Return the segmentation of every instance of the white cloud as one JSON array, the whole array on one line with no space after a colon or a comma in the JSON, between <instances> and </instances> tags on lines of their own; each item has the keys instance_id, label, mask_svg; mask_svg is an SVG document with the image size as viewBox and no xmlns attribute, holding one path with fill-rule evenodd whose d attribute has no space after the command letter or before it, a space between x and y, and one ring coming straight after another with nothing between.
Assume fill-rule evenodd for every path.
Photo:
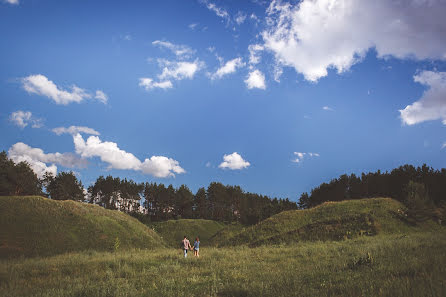
<instances>
[{"instance_id":1,"label":"white cloud","mask_svg":"<svg viewBox=\"0 0 446 297\"><path fill-rule=\"evenodd\" d=\"M224 161L217 167L224 169L227 168L233 170L238 170L249 167L250 163L246 161L236 152L233 153L228 155L224 155L223 158Z\"/></svg>"},{"instance_id":2,"label":"white cloud","mask_svg":"<svg viewBox=\"0 0 446 297\"><path fill-rule=\"evenodd\" d=\"M354 64L362 59L370 48L375 48L379 57L393 56L397 58L434 59L446 59L446 24L444 17L446 10L446 1L440 0L415 0L399 1L377 0L346 0L342 1L326 0L306 0L300 1L294 5L275 0L270 5L267 11L267 29L262 32L265 47L275 55L276 62L282 65L293 67L309 81L315 81L327 75L327 68L334 68L340 73L346 71Z\"/></svg>"},{"instance_id":3,"label":"white cloud","mask_svg":"<svg viewBox=\"0 0 446 297\"><path fill-rule=\"evenodd\" d=\"M242 62L242 58L239 57L228 61L214 73L211 77L213 79L219 79L228 74L234 73L237 69L245 66L245 62Z\"/></svg>"},{"instance_id":4,"label":"white cloud","mask_svg":"<svg viewBox=\"0 0 446 297\"><path fill-rule=\"evenodd\" d=\"M444 149L446 147L446 143L445 141L442 145L441 149Z\"/></svg>"},{"instance_id":5,"label":"white cloud","mask_svg":"<svg viewBox=\"0 0 446 297\"><path fill-rule=\"evenodd\" d=\"M30 111L25 111L17 110L19 111L12 112L10 116L10 121L14 123L16 125L23 129L24 128L30 124L31 124L32 128L41 128L43 125L43 120L40 118L35 118Z\"/></svg>"},{"instance_id":6,"label":"white cloud","mask_svg":"<svg viewBox=\"0 0 446 297\"><path fill-rule=\"evenodd\" d=\"M102 91L100 90L96 90L95 99L97 99L101 101L102 103L106 104L108 100L108 96Z\"/></svg>"},{"instance_id":7,"label":"white cloud","mask_svg":"<svg viewBox=\"0 0 446 297\"><path fill-rule=\"evenodd\" d=\"M314 153L310 152L306 153L302 152L294 152L294 155L297 157L291 161L297 163L299 163L303 161L303 160L306 156L311 157L318 157L320 156L319 153Z\"/></svg>"},{"instance_id":8,"label":"white cloud","mask_svg":"<svg viewBox=\"0 0 446 297\"><path fill-rule=\"evenodd\" d=\"M239 25L240 25L246 20L247 16L247 15L242 12L239 11L235 17L235 22Z\"/></svg>"},{"instance_id":9,"label":"white cloud","mask_svg":"<svg viewBox=\"0 0 446 297\"><path fill-rule=\"evenodd\" d=\"M57 104L61 104L66 105L73 102L77 103L81 102L85 99L93 97L87 91L74 85L71 86L71 91L72 92L60 89L56 84L43 75L38 74L36 75L31 75L22 79L23 87L28 93L33 93L38 95L45 96L53 100Z\"/></svg>"},{"instance_id":10,"label":"white cloud","mask_svg":"<svg viewBox=\"0 0 446 297\"><path fill-rule=\"evenodd\" d=\"M192 30L194 30L198 25L198 23L192 23L187 26Z\"/></svg>"},{"instance_id":11,"label":"white cloud","mask_svg":"<svg viewBox=\"0 0 446 297\"><path fill-rule=\"evenodd\" d=\"M81 168L85 167L87 164L87 160L80 158L73 154L69 153L51 153L45 154L42 149L38 148L33 148L21 142L18 142L11 147L8 152L9 157L16 163L23 162L27 162L39 178L43 176L45 172L51 173L56 176L57 172L57 164L65 167L74 168L76 167ZM46 164L51 164L49 166Z\"/></svg>"},{"instance_id":12,"label":"white cloud","mask_svg":"<svg viewBox=\"0 0 446 297\"><path fill-rule=\"evenodd\" d=\"M197 71L198 71L203 67L203 63L197 59L193 62L179 61L170 61L162 59L157 60L163 68L162 73L158 76L160 80L174 79L177 80L188 79L192 79Z\"/></svg>"},{"instance_id":13,"label":"white cloud","mask_svg":"<svg viewBox=\"0 0 446 297\"><path fill-rule=\"evenodd\" d=\"M152 42L153 45L156 45L160 47L166 48L173 52L176 56L181 58L188 57L189 57L195 53L195 50L194 50L189 47L185 45L177 45L167 41L163 41L157 40ZM194 25L192 29L198 24L192 24L188 26L191 27L191 25Z\"/></svg>"},{"instance_id":14,"label":"white cloud","mask_svg":"<svg viewBox=\"0 0 446 297\"><path fill-rule=\"evenodd\" d=\"M419 100L410 105L406 106L403 110L399 110L401 119L404 124L412 125L426 121L435 120L441 120L446 126L446 72L424 71L414 76L414 81L424 85L428 87Z\"/></svg>"},{"instance_id":15,"label":"white cloud","mask_svg":"<svg viewBox=\"0 0 446 297\"><path fill-rule=\"evenodd\" d=\"M4 2L9 4L18 5L19 4L19 0L4 0Z\"/></svg>"},{"instance_id":16,"label":"white cloud","mask_svg":"<svg viewBox=\"0 0 446 297\"><path fill-rule=\"evenodd\" d=\"M185 173L185 170L179 166L179 162L170 158L162 156L153 156L149 159L146 159L142 162L132 154L120 149L116 143L112 142L103 142L96 136L90 136L86 142L80 134L75 134L73 138L76 153L77 153L86 158L99 157L104 162L109 163L109 168L140 171L146 174L150 174L156 177L173 177L177 174Z\"/></svg>"},{"instance_id":17,"label":"white cloud","mask_svg":"<svg viewBox=\"0 0 446 297\"><path fill-rule=\"evenodd\" d=\"M323 106L323 108L322 109L326 111L334 111L334 109L328 106Z\"/></svg>"},{"instance_id":18,"label":"white cloud","mask_svg":"<svg viewBox=\"0 0 446 297\"><path fill-rule=\"evenodd\" d=\"M162 178L167 177L175 177L174 173L178 174L185 173L185 170L179 166L179 162L170 158L162 156L153 156L149 159L145 159L141 166L141 171L146 174L150 174L156 177Z\"/></svg>"},{"instance_id":19,"label":"white cloud","mask_svg":"<svg viewBox=\"0 0 446 297\"><path fill-rule=\"evenodd\" d=\"M165 90L173 87L172 82L169 80L158 82L153 81L153 79L149 78L140 78L139 86L142 87L143 87L148 91L149 91L156 88L160 88Z\"/></svg>"},{"instance_id":20,"label":"white cloud","mask_svg":"<svg viewBox=\"0 0 446 297\"><path fill-rule=\"evenodd\" d=\"M258 44L252 44L248 46L249 53L250 55L249 59L249 63L252 65L255 65L259 63L261 58L259 54L259 52L263 51L264 49L264 47L262 45Z\"/></svg>"},{"instance_id":21,"label":"white cloud","mask_svg":"<svg viewBox=\"0 0 446 297\"><path fill-rule=\"evenodd\" d=\"M222 18L226 20L227 21L229 21L230 17L228 12L223 8L218 7L213 3L206 0L201 1L204 3L209 10L214 12L217 16Z\"/></svg>"},{"instance_id":22,"label":"white cloud","mask_svg":"<svg viewBox=\"0 0 446 297\"><path fill-rule=\"evenodd\" d=\"M246 78L245 83L246 84L248 89L258 88L261 89L265 90L266 89L265 78L262 72L258 70L255 70L251 72L248 74L247 80Z\"/></svg>"},{"instance_id":23,"label":"white cloud","mask_svg":"<svg viewBox=\"0 0 446 297\"><path fill-rule=\"evenodd\" d=\"M83 126L71 126L67 128L65 127L59 127L52 129L53 132L58 135L66 134L75 135L79 133L83 133L93 135L99 135L101 134L97 131L91 128Z\"/></svg>"}]
</instances>

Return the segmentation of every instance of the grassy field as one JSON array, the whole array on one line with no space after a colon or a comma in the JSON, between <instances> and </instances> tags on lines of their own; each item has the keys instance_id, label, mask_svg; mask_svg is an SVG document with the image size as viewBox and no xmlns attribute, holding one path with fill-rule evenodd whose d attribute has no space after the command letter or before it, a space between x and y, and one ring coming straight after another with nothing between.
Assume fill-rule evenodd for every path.
<instances>
[{"instance_id":1,"label":"grassy field","mask_svg":"<svg viewBox=\"0 0 446 297\"><path fill-rule=\"evenodd\" d=\"M93 250L98 250L102 251L113 250L117 247L122 249L129 248L146 248L163 246L162 241L158 235L137 220L119 211L113 211L94 205L70 201L56 201L41 197L10 197L0 196L0 258L15 256L40 256L53 255L70 251Z\"/></svg>"},{"instance_id":2,"label":"grassy field","mask_svg":"<svg viewBox=\"0 0 446 297\"><path fill-rule=\"evenodd\" d=\"M182 219L178 220L169 220L169 221L153 223L149 225L165 242L170 247L178 248L185 234L188 237L192 246L194 239L198 236L200 239L200 243L203 247L209 245L211 237L226 226L224 223L210 220L196 219Z\"/></svg>"},{"instance_id":3,"label":"grassy field","mask_svg":"<svg viewBox=\"0 0 446 297\"><path fill-rule=\"evenodd\" d=\"M354 238L358 236L382 234L400 234L420 229L408 223L405 214L405 207L397 201L389 198L373 198L371 199L349 200L338 202L327 202L311 209L286 211L271 217L253 226L240 229L229 230L221 233L222 235L214 242L217 246L240 245L257 246L265 244L294 243L309 240L341 240ZM431 224L434 229L435 224Z\"/></svg>"},{"instance_id":4,"label":"grassy field","mask_svg":"<svg viewBox=\"0 0 446 297\"><path fill-rule=\"evenodd\" d=\"M308 241L300 244L281 246L263 246L255 248L242 247L228 248L203 248L199 259L191 257L187 259L182 258L180 250L171 248L150 250L134 250L130 251L70 253L46 258L8 259L0 260L0 296L187 296L446 296L446 231L433 232L413 232L409 234L372 236L343 241L315 242Z\"/></svg>"}]
</instances>

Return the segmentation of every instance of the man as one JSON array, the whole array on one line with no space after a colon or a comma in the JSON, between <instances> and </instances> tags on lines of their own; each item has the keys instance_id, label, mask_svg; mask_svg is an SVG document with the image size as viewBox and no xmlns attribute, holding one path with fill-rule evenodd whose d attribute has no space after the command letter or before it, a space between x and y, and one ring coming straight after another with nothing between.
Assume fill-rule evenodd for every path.
<instances>
[{"instance_id":1,"label":"man","mask_svg":"<svg viewBox=\"0 0 446 297\"><path fill-rule=\"evenodd\" d=\"M186 236L185 235L183 241L182 239L182 243L184 254L184 258L187 258L187 255L188 249L192 249L191 244L190 246L190 241L188 240Z\"/></svg>"}]
</instances>

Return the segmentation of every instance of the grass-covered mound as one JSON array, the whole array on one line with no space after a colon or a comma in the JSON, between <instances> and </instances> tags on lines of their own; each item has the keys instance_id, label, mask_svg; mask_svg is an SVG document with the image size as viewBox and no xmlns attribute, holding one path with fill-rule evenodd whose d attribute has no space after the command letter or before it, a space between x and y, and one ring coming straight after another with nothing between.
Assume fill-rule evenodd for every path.
<instances>
[{"instance_id":1,"label":"grass-covered mound","mask_svg":"<svg viewBox=\"0 0 446 297\"><path fill-rule=\"evenodd\" d=\"M400 202L389 198L373 198L369 199L352 200L337 202L327 202L311 209L286 211L271 217L253 226L237 231L224 233L214 242L217 246L240 245L258 246L264 244L275 244L290 243L308 240L340 240L352 238L362 235L375 235L380 233L387 234L407 232L412 228L407 222L405 213L406 209Z\"/></svg>"},{"instance_id":2,"label":"grass-covered mound","mask_svg":"<svg viewBox=\"0 0 446 297\"><path fill-rule=\"evenodd\" d=\"M170 247L179 248L184 235L186 235L190 241L192 246L195 238L200 237L200 245L205 246L210 245L210 238L227 225L223 223L211 220L197 219L180 219L178 220L172 220L161 222L153 223L149 226L158 234L159 234Z\"/></svg>"},{"instance_id":3,"label":"grass-covered mound","mask_svg":"<svg viewBox=\"0 0 446 297\"><path fill-rule=\"evenodd\" d=\"M107 210L99 206L71 201L57 201L35 196L25 196L18 197L0 196L0 257L21 256L47 256L71 251L94 250L102 251L132 248L149 248L162 246L162 241L157 234L134 218L124 213L117 211Z\"/></svg>"}]
</instances>

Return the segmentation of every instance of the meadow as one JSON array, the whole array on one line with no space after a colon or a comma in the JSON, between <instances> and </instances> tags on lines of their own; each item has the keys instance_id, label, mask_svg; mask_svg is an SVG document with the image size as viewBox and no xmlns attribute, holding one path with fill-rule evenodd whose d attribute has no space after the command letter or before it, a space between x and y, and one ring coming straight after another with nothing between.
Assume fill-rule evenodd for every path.
<instances>
[{"instance_id":1,"label":"meadow","mask_svg":"<svg viewBox=\"0 0 446 297\"><path fill-rule=\"evenodd\" d=\"M324 204L308 210L285 211L251 226L245 226L205 220L176 220L154 223L147 226L122 212L106 210L98 206L69 201L57 201L35 197L0 197L0 296L227 296L446 296L446 228L431 220L414 224L407 220L406 209L400 202L387 198L363 199ZM179 244L183 234L193 237L198 235L201 239L200 258L196 258L191 254L184 260Z\"/></svg>"},{"instance_id":2,"label":"meadow","mask_svg":"<svg viewBox=\"0 0 446 297\"><path fill-rule=\"evenodd\" d=\"M70 253L49 257L10 259L0 260L0 296L275 296L446 296L446 232L415 232L407 234L362 237L350 240L323 242L317 241L291 245L264 246L253 248L244 246L225 248L202 248L201 258L182 258L180 249L168 248L157 248L153 250L127 250L112 252L87 251L79 253Z\"/></svg>"}]
</instances>

